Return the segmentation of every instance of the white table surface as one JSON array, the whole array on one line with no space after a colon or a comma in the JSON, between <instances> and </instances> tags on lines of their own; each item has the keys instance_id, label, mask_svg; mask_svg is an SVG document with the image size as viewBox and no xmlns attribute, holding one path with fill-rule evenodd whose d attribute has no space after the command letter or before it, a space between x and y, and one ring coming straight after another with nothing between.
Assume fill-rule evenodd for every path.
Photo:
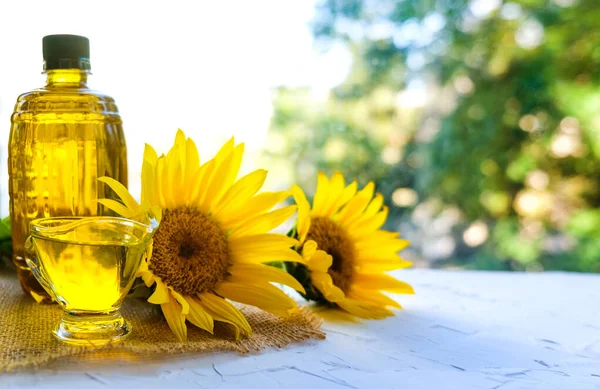
<instances>
[{"instance_id":1,"label":"white table surface","mask_svg":"<svg viewBox=\"0 0 600 389\"><path fill-rule=\"evenodd\" d=\"M269 350L244 356L228 353L206 354L163 362L114 366L100 366L83 363L66 367L0 375L0 388L26 387L55 388L245 388L373 388L460 388L510 389L525 388L600 388L600 276L562 273L521 273L438 271L431 270L403 270L396 275L414 285L417 295L398 297L405 309L392 318L355 324L324 323L327 340L312 341L278 350Z\"/></svg>"}]
</instances>

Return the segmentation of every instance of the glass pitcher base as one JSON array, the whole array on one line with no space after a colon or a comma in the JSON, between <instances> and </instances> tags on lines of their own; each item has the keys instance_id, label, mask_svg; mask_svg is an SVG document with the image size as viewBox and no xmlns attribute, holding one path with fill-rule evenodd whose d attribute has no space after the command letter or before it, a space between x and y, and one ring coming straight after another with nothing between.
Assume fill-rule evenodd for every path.
<instances>
[{"instance_id":1,"label":"glass pitcher base","mask_svg":"<svg viewBox=\"0 0 600 389\"><path fill-rule=\"evenodd\" d=\"M64 313L62 318L53 331L53 335L59 340L70 345L94 347L102 346L118 342L124 339L130 334L131 330L128 324L119 312L117 311L108 314L99 314L95 315L74 313Z\"/></svg>"}]
</instances>

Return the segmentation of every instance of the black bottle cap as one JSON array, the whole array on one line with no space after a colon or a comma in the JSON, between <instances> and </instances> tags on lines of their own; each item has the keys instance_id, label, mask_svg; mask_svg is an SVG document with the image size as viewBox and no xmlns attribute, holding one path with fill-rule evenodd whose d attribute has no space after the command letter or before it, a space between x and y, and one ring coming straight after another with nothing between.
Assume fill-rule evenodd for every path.
<instances>
[{"instance_id":1,"label":"black bottle cap","mask_svg":"<svg viewBox=\"0 0 600 389\"><path fill-rule=\"evenodd\" d=\"M61 69L74 69L91 70L90 60L89 41L86 37L74 35L49 35L42 38L44 66L44 70Z\"/></svg>"}]
</instances>

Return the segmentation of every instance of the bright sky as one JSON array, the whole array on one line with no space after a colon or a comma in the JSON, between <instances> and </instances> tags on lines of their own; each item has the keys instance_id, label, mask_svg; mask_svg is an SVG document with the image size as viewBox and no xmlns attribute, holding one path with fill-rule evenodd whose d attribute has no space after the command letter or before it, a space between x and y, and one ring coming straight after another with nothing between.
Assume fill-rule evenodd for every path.
<instances>
[{"instance_id":1,"label":"bright sky","mask_svg":"<svg viewBox=\"0 0 600 389\"><path fill-rule=\"evenodd\" d=\"M271 113L271 89L279 85L312 86L318 92L325 91L341 82L347 74L352 57L339 46L324 54L316 53L308 24L312 17L316 0L284 0L156 1L106 0L101 2L17 0L0 0L0 129L0 216L8 215L8 179L6 162L11 113L18 95L43 85L41 40L44 35L62 33L84 35L90 39L92 71L90 86L116 98L123 119L129 154L131 193L139 193L139 176L144 142L150 143L163 153L170 146L177 128L181 128L197 141L204 160L213 155L219 145L233 135L240 141L246 142L247 154L244 171L256 168L258 155L265 141Z\"/></svg>"}]
</instances>

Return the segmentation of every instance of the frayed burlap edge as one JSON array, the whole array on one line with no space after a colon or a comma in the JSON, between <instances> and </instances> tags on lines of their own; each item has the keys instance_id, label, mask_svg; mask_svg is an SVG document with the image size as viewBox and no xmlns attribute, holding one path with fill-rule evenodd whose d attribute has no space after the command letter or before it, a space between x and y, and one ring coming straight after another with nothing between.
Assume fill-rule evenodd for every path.
<instances>
[{"instance_id":1,"label":"frayed burlap edge","mask_svg":"<svg viewBox=\"0 0 600 389\"><path fill-rule=\"evenodd\" d=\"M0 272L0 373L67 364L71 361L106 362L116 361L155 360L163 359L167 356L183 356L193 354L212 352L228 352L249 353L272 347L279 348L310 339L325 339L325 334L319 329L323 321L306 307L301 307L298 312L288 318L282 319L251 306L241 306L242 311L253 329L253 336L236 341L230 326L220 323L216 323L214 336L193 326L188 324L188 341L184 343L177 342L157 307L138 300L126 300L122 312L133 328L132 334L123 342L98 348L76 347L66 345L56 340L51 334L51 330L61 316L61 309L56 305L39 305L21 292L18 282L13 275Z\"/></svg>"}]
</instances>

